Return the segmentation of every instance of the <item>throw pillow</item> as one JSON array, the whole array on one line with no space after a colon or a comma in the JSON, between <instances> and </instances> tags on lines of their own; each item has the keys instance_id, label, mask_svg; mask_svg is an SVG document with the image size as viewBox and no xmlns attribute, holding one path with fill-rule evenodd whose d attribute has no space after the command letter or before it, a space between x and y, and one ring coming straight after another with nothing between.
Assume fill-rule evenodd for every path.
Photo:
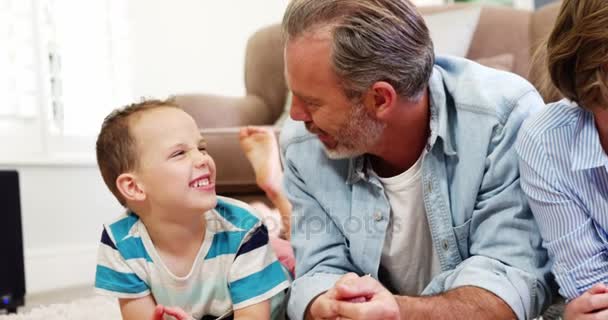
<instances>
[{"instance_id":1,"label":"throw pillow","mask_svg":"<svg viewBox=\"0 0 608 320\"><path fill-rule=\"evenodd\" d=\"M469 8L458 10L454 10L431 14L423 15L430 33L431 38L434 44L435 54L450 55L461 57L465 57L469 49L472 38L477 26L481 10L481 7L473 6Z\"/></svg>"}]
</instances>

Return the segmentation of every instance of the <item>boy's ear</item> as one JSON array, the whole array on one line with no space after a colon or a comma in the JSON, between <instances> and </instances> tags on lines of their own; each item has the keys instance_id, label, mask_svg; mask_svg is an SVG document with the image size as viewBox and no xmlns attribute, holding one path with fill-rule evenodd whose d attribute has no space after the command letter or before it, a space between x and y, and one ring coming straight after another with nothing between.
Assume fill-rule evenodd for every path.
<instances>
[{"instance_id":1,"label":"boy's ear","mask_svg":"<svg viewBox=\"0 0 608 320\"><path fill-rule=\"evenodd\" d=\"M379 81L374 83L368 91L364 99L364 103L374 116L379 119L383 119L391 116L391 112L397 100L397 94L395 89L392 85L387 82L383 81Z\"/></svg>"},{"instance_id":2,"label":"boy's ear","mask_svg":"<svg viewBox=\"0 0 608 320\"><path fill-rule=\"evenodd\" d=\"M141 201L145 200L146 196L145 192L138 182L136 176L131 173L122 173L116 180L116 184L119 191L123 196L126 200L135 201Z\"/></svg>"}]
</instances>

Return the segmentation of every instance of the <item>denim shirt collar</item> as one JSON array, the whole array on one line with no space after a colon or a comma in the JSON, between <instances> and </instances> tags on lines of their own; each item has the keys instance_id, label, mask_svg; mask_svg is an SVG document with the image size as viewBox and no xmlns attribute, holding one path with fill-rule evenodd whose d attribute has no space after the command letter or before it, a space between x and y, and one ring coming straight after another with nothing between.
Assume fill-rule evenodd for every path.
<instances>
[{"instance_id":1,"label":"denim shirt collar","mask_svg":"<svg viewBox=\"0 0 608 320\"><path fill-rule=\"evenodd\" d=\"M571 168L572 171L586 170L601 167L608 164L608 159L601 145L597 129L594 120L593 113L585 109L581 108L582 113L578 120L573 147L570 156L572 165Z\"/></svg>"},{"instance_id":2,"label":"denim shirt collar","mask_svg":"<svg viewBox=\"0 0 608 320\"><path fill-rule=\"evenodd\" d=\"M430 118L430 135L427 143L426 150L429 151L432 149L439 138L443 143L443 147L444 153L448 156L456 156L457 154L451 137L448 133L449 122L447 108L448 98L444 89L444 82L440 67L439 68L436 64L429 80L428 88L429 92ZM353 184L362 179L368 180L371 173L371 164L365 154L349 159L349 172L346 183Z\"/></svg>"},{"instance_id":3,"label":"denim shirt collar","mask_svg":"<svg viewBox=\"0 0 608 320\"><path fill-rule=\"evenodd\" d=\"M430 151L434 146L438 137L443 143L443 151L446 156L456 156L457 154L455 145L449 133L448 103L453 103L453 100L451 96L446 96L444 80L441 67L435 65L433 72L429 81L430 124L431 133L427 145L427 151Z\"/></svg>"}]
</instances>

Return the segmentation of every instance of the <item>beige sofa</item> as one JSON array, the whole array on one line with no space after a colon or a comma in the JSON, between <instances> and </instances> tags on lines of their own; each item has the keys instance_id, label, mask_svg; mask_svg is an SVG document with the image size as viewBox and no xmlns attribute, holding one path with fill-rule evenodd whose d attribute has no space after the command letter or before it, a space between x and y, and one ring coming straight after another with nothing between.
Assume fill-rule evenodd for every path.
<instances>
[{"instance_id":1,"label":"beige sofa","mask_svg":"<svg viewBox=\"0 0 608 320\"><path fill-rule=\"evenodd\" d=\"M244 199L250 196L258 196L262 194L256 186L252 169L238 146L238 128L245 125L274 125L283 112L286 103L287 89L283 74L283 42L279 25L273 25L262 29L251 36L246 47L246 57L244 74L246 90L245 97L227 97L197 93L177 95L177 100L197 121L208 141L209 150L216 162L218 170L217 179L218 193ZM552 27L559 7L555 4L546 6L535 12L525 11L502 7L482 7L466 58L477 60L507 54L513 57L511 71L524 77L534 83L538 76L538 70L530 72L531 56L533 50ZM467 5L451 5L436 7L424 7L419 10L424 14L428 14L463 9Z\"/></svg>"}]
</instances>

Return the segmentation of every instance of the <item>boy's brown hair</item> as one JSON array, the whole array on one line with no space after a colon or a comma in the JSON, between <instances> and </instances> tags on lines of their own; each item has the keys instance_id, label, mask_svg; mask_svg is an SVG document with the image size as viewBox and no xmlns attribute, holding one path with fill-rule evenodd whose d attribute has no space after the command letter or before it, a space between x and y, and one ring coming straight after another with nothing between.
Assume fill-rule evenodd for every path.
<instances>
[{"instance_id":1,"label":"boy's brown hair","mask_svg":"<svg viewBox=\"0 0 608 320\"><path fill-rule=\"evenodd\" d=\"M97 161L101 174L106 185L122 205L126 207L126 200L116 186L116 180L121 174L132 171L139 166L136 142L131 133L131 126L134 116L150 110L163 107L176 108L181 108L170 98L166 100L144 100L141 102L131 104L113 111L104 119L96 144L96 153Z\"/></svg>"},{"instance_id":2,"label":"boy's brown hair","mask_svg":"<svg viewBox=\"0 0 608 320\"><path fill-rule=\"evenodd\" d=\"M569 99L577 102L581 106L588 109L597 107L608 108L608 0L565 0L562 5L554 27L547 44L547 60L548 72L553 83L563 95Z\"/></svg>"}]
</instances>

